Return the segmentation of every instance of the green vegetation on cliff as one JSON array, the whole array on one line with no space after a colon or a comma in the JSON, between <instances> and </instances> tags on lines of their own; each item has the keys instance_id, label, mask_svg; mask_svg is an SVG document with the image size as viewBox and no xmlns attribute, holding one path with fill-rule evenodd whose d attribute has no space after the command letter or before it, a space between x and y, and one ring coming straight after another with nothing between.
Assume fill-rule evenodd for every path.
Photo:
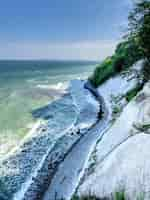
<instances>
[{"instance_id":1,"label":"green vegetation on cliff","mask_svg":"<svg viewBox=\"0 0 150 200\"><path fill-rule=\"evenodd\" d=\"M136 87L132 89L127 92L125 97L127 101L128 102L129 102L136 96L138 92L142 89L143 85L137 85Z\"/></svg>"},{"instance_id":2,"label":"green vegetation on cliff","mask_svg":"<svg viewBox=\"0 0 150 200\"><path fill-rule=\"evenodd\" d=\"M130 13L129 16L128 33L125 38L126 38L124 41L117 45L114 55L105 59L101 64L97 66L93 74L89 79L94 86L96 87L98 86L110 77L115 75L121 71L126 69L133 65L135 62L141 59L144 59L145 61L143 68L143 73L144 81L150 80L150 26L150 1L148 0L142 0L136 3L135 4L133 9Z\"/></svg>"},{"instance_id":3,"label":"green vegetation on cliff","mask_svg":"<svg viewBox=\"0 0 150 200\"><path fill-rule=\"evenodd\" d=\"M113 196L109 198L109 197L100 198L95 196L91 196L91 195L83 197L74 196L71 200L127 200L128 198L124 191L119 191L121 192L115 192L115 193L111 195ZM144 194L142 193L135 199L138 200L144 200Z\"/></svg>"},{"instance_id":4,"label":"green vegetation on cliff","mask_svg":"<svg viewBox=\"0 0 150 200\"><path fill-rule=\"evenodd\" d=\"M110 198L108 197L101 198L97 197L95 195L91 195L82 197L75 196L71 198L73 199L70 200L126 200L126 196L124 191L119 191L121 192L116 192L113 194L112 194ZM141 198L140 200L142 200Z\"/></svg>"},{"instance_id":5,"label":"green vegetation on cliff","mask_svg":"<svg viewBox=\"0 0 150 200\"><path fill-rule=\"evenodd\" d=\"M143 59L144 57L145 61L143 68L143 73L144 81L146 81L150 80L150 1L148 0L140 0L135 4L133 9L130 13L129 18L129 26L128 24L129 29L128 38L137 38L138 44L138 46L142 49L143 55Z\"/></svg>"},{"instance_id":6,"label":"green vegetation on cliff","mask_svg":"<svg viewBox=\"0 0 150 200\"><path fill-rule=\"evenodd\" d=\"M127 40L117 45L117 47L113 56L109 57L106 58L101 64L97 66L92 76L89 78L92 84L97 87L98 86L110 77L115 75L123 70L125 70L135 63L138 60L143 58L143 53L141 49L138 45L136 40L132 40L128 41Z\"/></svg>"}]
</instances>

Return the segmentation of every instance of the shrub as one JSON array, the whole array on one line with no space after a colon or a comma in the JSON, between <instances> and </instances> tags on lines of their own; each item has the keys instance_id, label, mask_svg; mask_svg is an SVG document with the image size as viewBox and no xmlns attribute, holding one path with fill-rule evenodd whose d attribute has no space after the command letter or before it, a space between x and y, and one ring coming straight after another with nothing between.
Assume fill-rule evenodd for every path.
<instances>
[{"instance_id":1,"label":"shrub","mask_svg":"<svg viewBox=\"0 0 150 200\"><path fill-rule=\"evenodd\" d=\"M143 86L138 84L136 87L127 92L125 97L128 102L130 102L137 94L142 88L142 87Z\"/></svg>"},{"instance_id":2,"label":"shrub","mask_svg":"<svg viewBox=\"0 0 150 200\"><path fill-rule=\"evenodd\" d=\"M142 58L143 58L143 55L141 50L139 47L136 39L130 39L130 40L122 42L123 43L118 44L114 54L112 57L108 57L99 65L95 69L93 74L89 79L94 86L96 87L103 83L103 82L121 71L126 69L131 66L137 61Z\"/></svg>"},{"instance_id":3,"label":"shrub","mask_svg":"<svg viewBox=\"0 0 150 200\"><path fill-rule=\"evenodd\" d=\"M117 200L126 200L125 193L124 191L120 191L122 192L117 192L114 194L114 198L112 199Z\"/></svg>"},{"instance_id":4,"label":"shrub","mask_svg":"<svg viewBox=\"0 0 150 200\"><path fill-rule=\"evenodd\" d=\"M128 19L129 19L128 29L129 31L128 37L137 37L138 39L138 44L141 48L144 54L144 57L150 59L150 22L150 1L148 0L140 0L135 3L133 8L129 15Z\"/></svg>"},{"instance_id":5,"label":"shrub","mask_svg":"<svg viewBox=\"0 0 150 200\"><path fill-rule=\"evenodd\" d=\"M137 60L138 62L138 60L143 58L143 54L142 50L139 46L137 38L131 38L127 40L122 42L119 44L118 44L116 49L115 54L117 57L120 57L124 59L124 67L128 68L129 67L133 65Z\"/></svg>"},{"instance_id":6,"label":"shrub","mask_svg":"<svg viewBox=\"0 0 150 200\"><path fill-rule=\"evenodd\" d=\"M113 65L114 71L117 73L122 71L125 65L125 60L124 56L117 56L114 58Z\"/></svg>"},{"instance_id":7,"label":"shrub","mask_svg":"<svg viewBox=\"0 0 150 200\"><path fill-rule=\"evenodd\" d=\"M143 69L142 70L143 78L144 80L142 81L146 82L150 80L150 63L146 58L143 64Z\"/></svg>"},{"instance_id":8,"label":"shrub","mask_svg":"<svg viewBox=\"0 0 150 200\"><path fill-rule=\"evenodd\" d=\"M139 48L141 49L143 54L143 58L147 60L147 64L145 66L144 77L145 81L150 80L150 75L148 74L150 71L150 1L148 0L143 0L135 2L135 4L132 10L129 15L129 23L128 28L129 32L128 34L128 38L137 38Z\"/></svg>"},{"instance_id":9,"label":"shrub","mask_svg":"<svg viewBox=\"0 0 150 200\"><path fill-rule=\"evenodd\" d=\"M93 75L89 78L89 79L94 86L96 87L102 83L114 74L114 71L112 63L112 58L108 57L110 58L106 58L100 65L98 65L94 71Z\"/></svg>"}]
</instances>

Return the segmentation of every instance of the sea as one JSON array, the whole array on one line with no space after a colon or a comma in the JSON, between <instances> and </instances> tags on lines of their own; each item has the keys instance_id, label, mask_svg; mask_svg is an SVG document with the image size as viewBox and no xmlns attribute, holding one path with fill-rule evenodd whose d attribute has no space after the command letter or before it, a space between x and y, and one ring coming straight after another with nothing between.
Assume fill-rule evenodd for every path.
<instances>
[{"instance_id":1,"label":"sea","mask_svg":"<svg viewBox=\"0 0 150 200\"><path fill-rule=\"evenodd\" d=\"M70 80L79 78L81 79L85 79L91 75L97 63L98 62L82 61L60 61L38 60L29 60L31 61L24 60L20 61L13 60L5 61L1 60L0 63L0 156L10 151L12 147L25 137L32 128L36 121L31 112L61 97L64 91L67 87Z\"/></svg>"}]
</instances>

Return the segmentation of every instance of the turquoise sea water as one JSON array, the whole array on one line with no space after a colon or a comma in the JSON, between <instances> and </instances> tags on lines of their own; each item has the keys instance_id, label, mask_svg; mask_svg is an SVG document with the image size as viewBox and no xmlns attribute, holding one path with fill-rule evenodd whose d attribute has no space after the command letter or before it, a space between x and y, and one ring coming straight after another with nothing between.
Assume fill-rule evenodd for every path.
<instances>
[{"instance_id":1,"label":"turquoise sea water","mask_svg":"<svg viewBox=\"0 0 150 200\"><path fill-rule=\"evenodd\" d=\"M35 120L32 115L31 112L35 109L39 108L44 105L52 101L57 98L59 98L62 93L64 86L67 85L68 81L72 79L79 78L83 79L89 76L92 72L96 64L97 63L92 62L70 61L0 61L0 151L6 152L4 148L4 143L7 147L7 152L15 145L16 141L21 140L28 132L31 128Z\"/></svg>"}]
</instances>

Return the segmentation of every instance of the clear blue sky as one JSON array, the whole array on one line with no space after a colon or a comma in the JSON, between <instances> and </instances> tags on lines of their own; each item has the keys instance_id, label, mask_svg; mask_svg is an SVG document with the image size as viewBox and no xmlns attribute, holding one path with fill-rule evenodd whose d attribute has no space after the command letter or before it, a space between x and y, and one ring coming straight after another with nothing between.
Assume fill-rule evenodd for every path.
<instances>
[{"instance_id":1,"label":"clear blue sky","mask_svg":"<svg viewBox=\"0 0 150 200\"><path fill-rule=\"evenodd\" d=\"M126 23L129 10L131 6L130 2L131 0L4 0L0 0L0 59L11 58L26 58L24 59L31 58L67 59L100 59L112 53L117 42L119 40Z\"/></svg>"}]
</instances>

